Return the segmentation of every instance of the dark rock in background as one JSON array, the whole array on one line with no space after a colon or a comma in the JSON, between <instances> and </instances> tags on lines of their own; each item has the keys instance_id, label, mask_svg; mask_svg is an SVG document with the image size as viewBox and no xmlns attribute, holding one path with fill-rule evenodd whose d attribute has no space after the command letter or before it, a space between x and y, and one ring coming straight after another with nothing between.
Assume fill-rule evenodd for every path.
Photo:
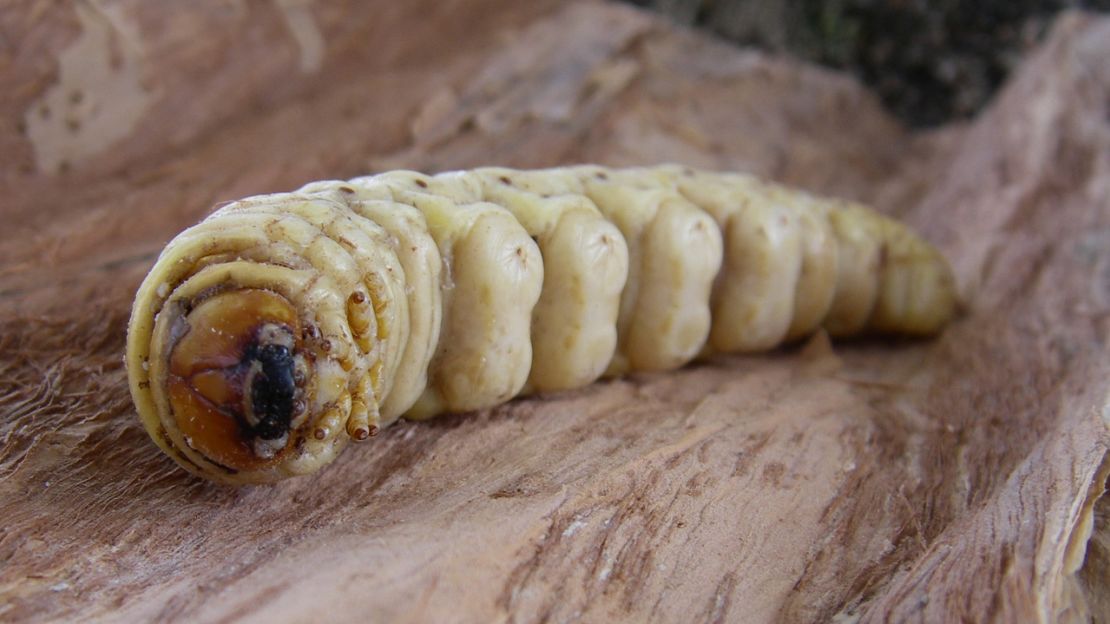
<instances>
[{"instance_id":1,"label":"dark rock in background","mask_svg":"<svg viewBox=\"0 0 1110 624\"><path fill-rule=\"evenodd\" d=\"M913 127L934 126L950 119L967 118L979 110L1029 48L1040 40L1054 15L1062 10L1070 8L1110 11L1110 0L811 0L787 0L773 3L763 0L630 0L635 4L658 10L681 23L699 26L737 43L761 47L848 70L877 92L889 109Z\"/></svg>"}]
</instances>

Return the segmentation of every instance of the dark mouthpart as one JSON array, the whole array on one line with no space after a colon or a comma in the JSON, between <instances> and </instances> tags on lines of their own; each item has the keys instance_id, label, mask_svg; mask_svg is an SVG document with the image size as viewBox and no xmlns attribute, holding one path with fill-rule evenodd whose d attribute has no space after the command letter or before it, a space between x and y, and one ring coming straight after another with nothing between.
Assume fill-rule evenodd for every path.
<instances>
[{"instance_id":1,"label":"dark mouthpart","mask_svg":"<svg viewBox=\"0 0 1110 624\"><path fill-rule=\"evenodd\" d=\"M248 347L244 356L244 363L258 362L262 368L254 377L249 390L252 410L258 421L250 430L256 436L264 440L272 440L279 439L288 432L294 409L294 399L296 388L294 377L294 360L292 352L286 346L275 344L262 345L253 344Z\"/></svg>"}]
</instances>

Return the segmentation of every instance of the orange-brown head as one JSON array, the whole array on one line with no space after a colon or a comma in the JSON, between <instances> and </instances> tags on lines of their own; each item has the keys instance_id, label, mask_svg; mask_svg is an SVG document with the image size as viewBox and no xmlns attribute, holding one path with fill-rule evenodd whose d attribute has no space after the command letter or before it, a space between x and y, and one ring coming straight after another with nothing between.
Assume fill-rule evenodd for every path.
<instances>
[{"instance_id":1,"label":"orange-brown head","mask_svg":"<svg viewBox=\"0 0 1110 624\"><path fill-rule=\"evenodd\" d=\"M257 470L277 463L293 444L292 432L304 420L307 365L301 351L301 330L296 310L285 297L265 289L239 289L218 293L196 304L174 328L167 381L168 399L177 425L188 444L213 462L238 471Z\"/></svg>"}]
</instances>

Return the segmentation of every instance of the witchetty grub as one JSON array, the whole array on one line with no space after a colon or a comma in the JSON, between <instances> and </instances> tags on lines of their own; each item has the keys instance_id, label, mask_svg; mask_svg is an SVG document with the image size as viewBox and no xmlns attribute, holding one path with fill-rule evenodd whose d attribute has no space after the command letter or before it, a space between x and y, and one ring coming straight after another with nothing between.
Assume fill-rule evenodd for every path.
<instances>
[{"instance_id":1,"label":"witchetty grub","mask_svg":"<svg viewBox=\"0 0 1110 624\"><path fill-rule=\"evenodd\" d=\"M127 359L132 395L145 428L163 450L189 471L225 483L258 483L313 472L334 459L349 441L365 440L401 417L418 418L495 406L521 394L570 389L625 372L669 370L711 353L760 352L824 329L835 337L866 333L933 335L955 314L956 298L952 272L938 251L897 222L855 203L821 198L742 174L702 172L675 165L620 170L589 165L531 171L485 168L434 175L397 171L350 180L314 182L295 192L251 197L226 205L170 242L137 292L128 333Z\"/></svg>"}]
</instances>

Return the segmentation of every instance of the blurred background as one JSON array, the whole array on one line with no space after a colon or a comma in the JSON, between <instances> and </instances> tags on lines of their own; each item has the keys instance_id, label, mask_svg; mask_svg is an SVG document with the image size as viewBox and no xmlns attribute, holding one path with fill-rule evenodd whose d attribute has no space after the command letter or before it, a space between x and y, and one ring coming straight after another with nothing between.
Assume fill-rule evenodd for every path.
<instances>
[{"instance_id":1,"label":"blurred background","mask_svg":"<svg viewBox=\"0 0 1110 624\"><path fill-rule=\"evenodd\" d=\"M628 0L635 4L661 12L678 22L703 28L727 40L796 56L848 71L876 91L890 110L913 127L927 127L972 115L984 104L1027 50L1040 40L1057 12L1070 8L1110 11L1110 0L780 0Z\"/></svg>"}]
</instances>

